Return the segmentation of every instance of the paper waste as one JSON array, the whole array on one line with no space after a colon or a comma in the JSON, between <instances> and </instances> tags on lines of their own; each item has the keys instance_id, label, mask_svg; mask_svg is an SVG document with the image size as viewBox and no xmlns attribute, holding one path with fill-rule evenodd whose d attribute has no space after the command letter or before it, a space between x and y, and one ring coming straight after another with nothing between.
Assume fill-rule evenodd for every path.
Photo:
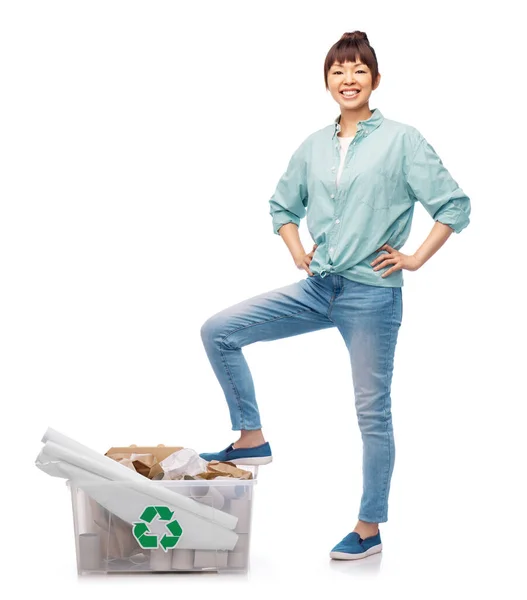
<instances>
[{"instance_id":1,"label":"paper waste","mask_svg":"<svg viewBox=\"0 0 527 600\"><path fill-rule=\"evenodd\" d=\"M179 493L173 488L164 486L162 482L149 479L135 470L87 447L52 428L48 428L42 439L44 445L37 457L35 463L38 468L52 476L67 479L70 483L86 492L91 498L118 518L131 525L136 521L146 506L162 503L175 513L182 529L182 533L178 543L178 549L215 550L233 550L237 543L239 535L234 531L238 521L238 517L198 501Z\"/></svg>"}]
</instances>

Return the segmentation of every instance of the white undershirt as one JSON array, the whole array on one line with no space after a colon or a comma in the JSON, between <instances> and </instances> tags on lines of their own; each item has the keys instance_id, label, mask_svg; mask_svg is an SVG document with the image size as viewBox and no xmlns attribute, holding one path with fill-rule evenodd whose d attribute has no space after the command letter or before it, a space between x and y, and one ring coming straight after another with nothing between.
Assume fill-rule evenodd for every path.
<instances>
[{"instance_id":1,"label":"white undershirt","mask_svg":"<svg viewBox=\"0 0 527 600\"><path fill-rule=\"evenodd\" d=\"M343 137L337 136L340 142L341 149L340 152L340 163L339 168L337 174L337 178L336 182L338 188L338 184L343 168L347 151L351 142L355 136L349 137Z\"/></svg>"}]
</instances>

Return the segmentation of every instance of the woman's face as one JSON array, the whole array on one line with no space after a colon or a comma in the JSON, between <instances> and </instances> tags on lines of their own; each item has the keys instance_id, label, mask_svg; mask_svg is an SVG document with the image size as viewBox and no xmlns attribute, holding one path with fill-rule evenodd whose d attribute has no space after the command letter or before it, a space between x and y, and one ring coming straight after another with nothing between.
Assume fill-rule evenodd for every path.
<instances>
[{"instance_id":1,"label":"woman's face","mask_svg":"<svg viewBox=\"0 0 527 600\"><path fill-rule=\"evenodd\" d=\"M329 91L336 102L340 105L343 110L349 109L356 110L367 105L372 91L378 87L380 80L380 73L378 76L377 81L375 86L372 85L372 75L369 67L359 61L357 63L346 61L343 65L335 62L330 69L327 76ZM352 96L346 96L341 92L346 89L357 89L359 93Z\"/></svg>"}]
</instances>

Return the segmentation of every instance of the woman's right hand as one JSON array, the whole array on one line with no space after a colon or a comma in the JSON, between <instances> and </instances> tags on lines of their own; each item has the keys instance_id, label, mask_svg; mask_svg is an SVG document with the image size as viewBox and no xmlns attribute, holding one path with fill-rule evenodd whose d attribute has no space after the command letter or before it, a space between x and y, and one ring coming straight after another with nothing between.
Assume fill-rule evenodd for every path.
<instances>
[{"instance_id":1,"label":"woman's right hand","mask_svg":"<svg viewBox=\"0 0 527 600\"><path fill-rule=\"evenodd\" d=\"M316 248L317 248L318 244L314 244L313 249L310 253L306 254L300 255L294 258L294 261L298 269L305 270L311 277L313 274L309 268L312 259Z\"/></svg>"}]
</instances>

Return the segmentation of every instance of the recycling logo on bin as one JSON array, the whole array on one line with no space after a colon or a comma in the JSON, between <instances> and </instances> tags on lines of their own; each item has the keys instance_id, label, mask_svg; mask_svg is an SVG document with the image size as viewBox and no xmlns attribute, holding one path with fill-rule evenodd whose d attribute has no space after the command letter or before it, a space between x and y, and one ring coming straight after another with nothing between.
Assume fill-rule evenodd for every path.
<instances>
[{"instance_id":1,"label":"recycling logo on bin","mask_svg":"<svg viewBox=\"0 0 527 600\"><path fill-rule=\"evenodd\" d=\"M182 529L178 521L173 518L174 512L165 506L147 506L139 517L142 521L134 522L133 527L133 535L143 549L155 549L161 546L165 552L176 546L182 533ZM149 526L154 520L158 516L160 522L168 522L164 525L170 534L165 533L159 540L159 535L150 532Z\"/></svg>"}]
</instances>

